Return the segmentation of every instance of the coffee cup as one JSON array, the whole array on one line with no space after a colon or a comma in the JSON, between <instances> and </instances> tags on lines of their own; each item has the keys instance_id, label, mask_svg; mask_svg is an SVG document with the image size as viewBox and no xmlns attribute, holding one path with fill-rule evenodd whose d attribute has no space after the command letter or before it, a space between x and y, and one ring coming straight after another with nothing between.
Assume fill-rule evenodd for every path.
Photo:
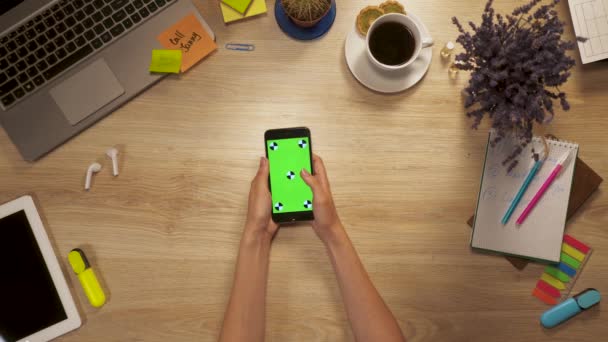
<instances>
[{"instance_id":1,"label":"coffee cup","mask_svg":"<svg viewBox=\"0 0 608 342\"><path fill-rule=\"evenodd\" d=\"M433 45L433 40L429 37L423 37L421 31L420 25L410 17L406 15L398 13L390 13L381 16L373 22L368 31L366 38L366 46L367 54L371 62L380 69L391 71L396 71L401 70L407 67L417 59L422 49Z\"/></svg>"}]
</instances>

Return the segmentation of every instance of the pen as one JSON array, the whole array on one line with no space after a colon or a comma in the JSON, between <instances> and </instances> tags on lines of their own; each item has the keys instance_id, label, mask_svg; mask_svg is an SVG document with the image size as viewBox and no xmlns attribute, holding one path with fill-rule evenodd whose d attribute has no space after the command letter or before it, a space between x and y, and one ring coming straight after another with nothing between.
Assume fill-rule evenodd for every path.
<instances>
[{"instance_id":1,"label":"pen","mask_svg":"<svg viewBox=\"0 0 608 342\"><path fill-rule=\"evenodd\" d=\"M565 163L570 155L570 152L566 152L558 161L557 164L549 176L519 217L516 222L519 225L521 225L529 214L539 201L540 199L555 179L559 173L562 169Z\"/></svg>"},{"instance_id":2,"label":"pen","mask_svg":"<svg viewBox=\"0 0 608 342\"><path fill-rule=\"evenodd\" d=\"M544 161L540 159L536 161L532 168L529 172L521 187L516 195L513 200L510 206L502 219L501 223L504 225L507 223L514 210L517 206L524 194L535 175L542 165Z\"/></svg>"}]
</instances>

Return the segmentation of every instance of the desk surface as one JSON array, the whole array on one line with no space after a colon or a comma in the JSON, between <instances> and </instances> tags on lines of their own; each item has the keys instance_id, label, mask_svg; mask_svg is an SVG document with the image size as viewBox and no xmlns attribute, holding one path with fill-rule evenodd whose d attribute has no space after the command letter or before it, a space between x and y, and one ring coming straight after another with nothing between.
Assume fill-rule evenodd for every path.
<instances>
[{"instance_id":1,"label":"desk surface","mask_svg":"<svg viewBox=\"0 0 608 342\"><path fill-rule=\"evenodd\" d=\"M430 71L419 85L396 96L373 93L355 81L344 61L343 43L358 11L371 2L338 0L338 16L332 30L320 40L306 43L289 40L279 29L272 14L225 27L216 1L207 1L198 6L217 34L220 49L186 74L168 78L35 164L23 162L3 130L0 134L0 201L6 201L25 193L34 192L71 285L78 283L67 267L66 256L70 249L81 245L87 252L111 295L108 304L100 310L91 309L79 288L73 291L85 321L82 328L59 341L213 341L217 338L232 279L236 254L245 216L248 188L263 150L263 132L269 128L305 125L312 129L315 151L325 160L339 212L374 283L395 314L410 341L592 341L608 333L608 325L599 317L606 308L598 307L559 328L545 332L539 325L539 316L547 307L530 295L543 266L533 264L518 272L504 258L473 253L469 247L470 230L465 222L474 210L488 127L473 132L463 112L460 91L468 78L462 72L456 82L449 81L447 67L438 54L442 44L457 37L450 16L479 21L485 1L456 2L445 0L406 2L406 8L422 17L437 42ZM337 284L323 247L308 225L280 229L272 248L267 305L267 341L353 341ZM576 68L564 90L569 94L572 111L558 114L554 123L543 131L581 143L580 157L601 175L608 177L607 127L604 116L607 112L608 64L601 62ZM570 233L595 247L595 252L573 291L593 287L608 294L608 199L600 189L567 226ZM120 176L113 179L104 150L116 144L123 150ZM86 167L94 160L102 161L105 170L96 176L91 193L82 190ZM222 46L228 42L254 43L255 52L227 51ZM523 2L502 1L498 9L509 10ZM569 21L566 1L559 6L563 19Z\"/></svg>"}]
</instances>

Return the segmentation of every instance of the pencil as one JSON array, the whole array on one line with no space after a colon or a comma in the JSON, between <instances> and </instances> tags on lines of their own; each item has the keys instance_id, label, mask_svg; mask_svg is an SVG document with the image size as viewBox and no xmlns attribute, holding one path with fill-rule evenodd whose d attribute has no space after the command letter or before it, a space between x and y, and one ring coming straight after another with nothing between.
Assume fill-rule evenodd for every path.
<instances>
[{"instance_id":1,"label":"pencil","mask_svg":"<svg viewBox=\"0 0 608 342\"><path fill-rule=\"evenodd\" d=\"M518 192L514 198L510 206L503 217L501 222L504 226L508 221L524 194L535 175L542 165L543 161L544 160L540 159L536 161L532 168L529 172Z\"/></svg>"}]
</instances>

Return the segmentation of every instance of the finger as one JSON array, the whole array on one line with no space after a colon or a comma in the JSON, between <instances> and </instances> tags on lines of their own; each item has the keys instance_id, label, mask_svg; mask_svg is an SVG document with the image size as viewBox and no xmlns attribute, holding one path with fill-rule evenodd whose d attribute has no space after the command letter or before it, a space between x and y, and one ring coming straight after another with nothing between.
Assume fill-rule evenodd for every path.
<instances>
[{"instance_id":1,"label":"finger","mask_svg":"<svg viewBox=\"0 0 608 342\"><path fill-rule=\"evenodd\" d=\"M269 228L274 231L276 231L280 226L280 225L274 222L275 221L271 219L269 223Z\"/></svg>"},{"instance_id":2,"label":"finger","mask_svg":"<svg viewBox=\"0 0 608 342\"><path fill-rule=\"evenodd\" d=\"M302 178L307 185L312 189L314 193L318 186L318 179L314 176L309 173L306 169L302 169L300 173Z\"/></svg>"},{"instance_id":3,"label":"finger","mask_svg":"<svg viewBox=\"0 0 608 342\"><path fill-rule=\"evenodd\" d=\"M255 177L254 176L253 183L265 184L264 185L267 189L268 187L268 182L269 168L269 164L267 159L261 156L260 160L259 167Z\"/></svg>"},{"instance_id":4,"label":"finger","mask_svg":"<svg viewBox=\"0 0 608 342\"><path fill-rule=\"evenodd\" d=\"M260 160L258 171L256 175L256 177L267 177L269 172L269 165L268 161L265 157L261 157Z\"/></svg>"},{"instance_id":5,"label":"finger","mask_svg":"<svg viewBox=\"0 0 608 342\"><path fill-rule=\"evenodd\" d=\"M329 182L327 176L325 167L321 157L315 154L313 154L313 166L316 178L323 184L327 186L329 186Z\"/></svg>"}]
</instances>

